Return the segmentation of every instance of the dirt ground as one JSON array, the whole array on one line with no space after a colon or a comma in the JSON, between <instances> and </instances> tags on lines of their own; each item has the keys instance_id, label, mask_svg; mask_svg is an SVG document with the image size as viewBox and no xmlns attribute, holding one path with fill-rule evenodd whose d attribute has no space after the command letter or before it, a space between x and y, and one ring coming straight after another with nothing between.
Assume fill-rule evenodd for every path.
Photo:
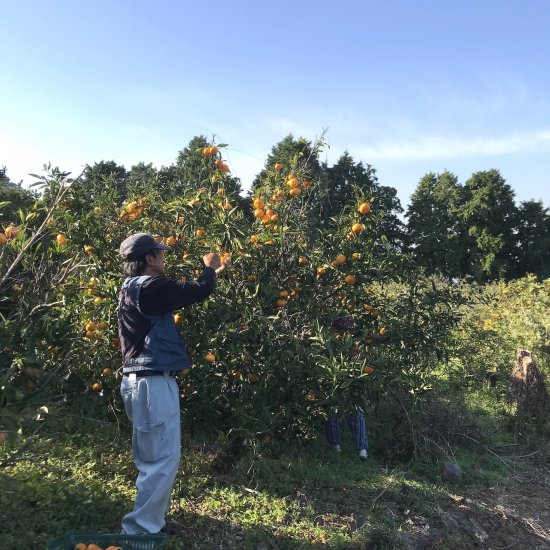
<instances>
[{"instance_id":1,"label":"dirt ground","mask_svg":"<svg viewBox=\"0 0 550 550\"><path fill-rule=\"evenodd\" d=\"M405 522L408 526L407 531L402 533L399 538L402 548L421 549L459 549L474 548L497 549L550 549L550 455L539 453L526 457L507 457L506 462L510 465L509 476L493 484L457 486L448 495L437 497L425 507L429 512L424 516L413 512ZM394 506L398 500L390 497L381 505L386 505L388 514L400 513ZM408 490L403 486L400 491Z\"/></svg>"}]
</instances>

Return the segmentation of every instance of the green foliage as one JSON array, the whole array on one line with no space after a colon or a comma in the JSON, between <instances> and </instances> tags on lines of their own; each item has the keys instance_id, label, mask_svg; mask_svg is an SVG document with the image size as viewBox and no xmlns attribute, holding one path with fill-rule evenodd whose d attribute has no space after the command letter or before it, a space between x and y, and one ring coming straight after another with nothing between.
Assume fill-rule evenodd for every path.
<instances>
[{"instance_id":1,"label":"green foliage","mask_svg":"<svg viewBox=\"0 0 550 550\"><path fill-rule=\"evenodd\" d=\"M421 180L411 198L411 203L406 214L407 219L408 245L418 262L431 273L438 273L450 278L456 278L470 276L479 282L501 278L513 278L533 273L542 278L546 277L550 243L548 236L549 219L548 212L540 202L530 201L522 203L518 209L514 203L514 192L496 169L474 173L462 186L458 182L456 176L448 172L440 174L428 173Z\"/></svg>"},{"instance_id":2,"label":"green foliage","mask_svg":"<svg viewBox=\"0 0 550 550\"><path fill-rule=\"evenodd\" d=\"M514 261L515 265L514 276L521 277L527 274L535 274L542 279L550 277L550 214L548 208L544 208L541 201L527 201L521 203L518 212L518 218L516 238L517 242Z\"/></svg>"},{"instance_id":3,"label":"green foliage","mask_svg":"<svg viewBox=\"0 0 550 550\"><path fill-rule=\"evenodd\" d=\"M430 273L437 273L450 277L457 277L467 273L467 265L466 250L464 240L464 228L460 218L460 198L461 188L455 175L447 171L440 174L428 173L421 180L411 198L411 202L406 214L407 219L408 246L413 249L415 257Z\"/></svg>"},{"instance_id":4,"label":"green foliage","mask_svg":"<svg viewBox=\"0 0 550 550\"><path fill-rule=\"evenodd\" d=\"M35 202L36 198L35 194L10 181L6 168L0 168L0 226L6 226L12 223L18 223L20 219L20 211L28 209Z\"/></svg>"},{"instance_id":5,"label":"green foliage","mask_svg":"<svg viewBox=\"0 0 550 550\"><path fill-rule=\"evenodd\" d=\"M548 377L549 371L548 352L550 348L550 280L539 282L533 275L515 281L494 283L478 288L474 286L470 290L475 307L469 309L462 325L456 333L456 347L460 352L457 374L458 377L463 367L469 375L480 381L486 371L497 371L505 380L509 377L518 349L526 349L532 352L534 360Z\"/></svg>"},{"instance_id":6,"label":"green foliage","mask_svg":"<svg viewBox=\"0 0 550 550\"><path fill-rule=\"evenodd\" d=\"M129 232L146 231L171 244L175 252L167 257L168 273L177 278L197 276L201 256L211 250L232 256L231 268L221 277L212 298L183 311L182 333L195 364L182 389L184 417L194 425L210 426L229 439L274 446L300 435L309 437L317 430L317 422L333 412L361 409L384 398L390 386L417 396L431 388L427 378L434 361L442 354L438 344L457 321L452 309L458 297L442 286L426 280L410 260L380 234L385 213L377 207L376 188L346 183L349 199L323 228L309 224L312 205L324 183L310 177L322 144L307 145L307 155L296 153L289 166L267 168L252 198L261 205L261 216L249 218L239 207L238 190L221 160L223 147L214 155L205 155L202 138L197 138L182 156L181 168L194 168L193 184L169 201L158 183L158 174L148 165L135 166L129 175L111 166L98 166L75 181L56 169L42 180L44 199L36 205L37 217L20 225L18 236L10 241L1 266L6 285L16 289L17 299L5 300L5 318L2 331L8 387L26 386L31 394L35 383L24 372L29 365L38 370L37 380L69 400L100 404L111 413L121 408L117 387L121 376L116 323L117 292L122 281L117 247ZM364 171L349 158L348 169L358 173ZM357 207L368 201L373 209L362 214ZM15 411L14 393L4 409ZM122 180L128 195L120 199ZM214 363L205 358L213 353ZM9 266L18 257L17 267Z\"/></svg>"}]
</instances>

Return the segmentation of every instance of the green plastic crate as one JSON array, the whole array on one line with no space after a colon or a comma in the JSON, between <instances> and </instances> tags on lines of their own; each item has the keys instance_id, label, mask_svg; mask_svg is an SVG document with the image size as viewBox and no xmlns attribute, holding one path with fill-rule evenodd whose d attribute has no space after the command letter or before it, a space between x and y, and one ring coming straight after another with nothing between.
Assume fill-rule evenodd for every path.
<instances>
[{"instance_id":1,"label":"green plastic crate","mask_svg":"<svg viewBox=\"0 0 550 550\"><path fill-rule=\"evenodd\" d=\"M81 543L90 544L95 543L105 550L108 547L112 545L120 547L124 550L156 550L165 547L168 539L168 535L162 534L144 534L138 535L116 534L80 533L70 533L52 542L47 546L47 550L74 550L76 544Z\"/></svg>"}]
</instances>

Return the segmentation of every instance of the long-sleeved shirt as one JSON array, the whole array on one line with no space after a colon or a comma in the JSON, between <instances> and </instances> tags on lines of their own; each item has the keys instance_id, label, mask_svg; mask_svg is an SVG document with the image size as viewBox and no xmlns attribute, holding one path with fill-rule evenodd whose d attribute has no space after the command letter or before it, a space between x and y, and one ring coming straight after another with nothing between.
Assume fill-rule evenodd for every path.
<instances>
[{"instance_id":1,"label":"long-sleeved shirt","mask_svg":"<svg viewBox=\"0 0 550 550\"><path fill-rule=\"evenodd\" d=\"M141 354L143 350L144 341L151 327L151 321L144 315L158 315L176 310L204 300L213 292L215 285L215 269L206 266L199 277L193 281L178 281L161 276L152 277L144 281L141 287L139 302L140 313L134 301L124 290L122 291L118 314L119 334L124 362Z\"/></svg>"}]
</instances>

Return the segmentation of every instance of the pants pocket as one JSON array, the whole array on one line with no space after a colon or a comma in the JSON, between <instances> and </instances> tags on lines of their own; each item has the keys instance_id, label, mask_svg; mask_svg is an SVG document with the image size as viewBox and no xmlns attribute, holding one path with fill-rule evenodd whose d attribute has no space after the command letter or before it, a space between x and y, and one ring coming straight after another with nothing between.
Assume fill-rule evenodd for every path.
<instances>
[{"instance_id":1,"label":"pants pocket","mask_svg":"<svg viewBox=\"0 0 550 550\"><path fill-rule=\"evenodd\" d=\"M165 424L164 421L156 423L148 422L136 427L135 433L137 449L142 460L146 462L154 462L163 456L163 452L165 448Z\"/></svg>"}]
</instances>

